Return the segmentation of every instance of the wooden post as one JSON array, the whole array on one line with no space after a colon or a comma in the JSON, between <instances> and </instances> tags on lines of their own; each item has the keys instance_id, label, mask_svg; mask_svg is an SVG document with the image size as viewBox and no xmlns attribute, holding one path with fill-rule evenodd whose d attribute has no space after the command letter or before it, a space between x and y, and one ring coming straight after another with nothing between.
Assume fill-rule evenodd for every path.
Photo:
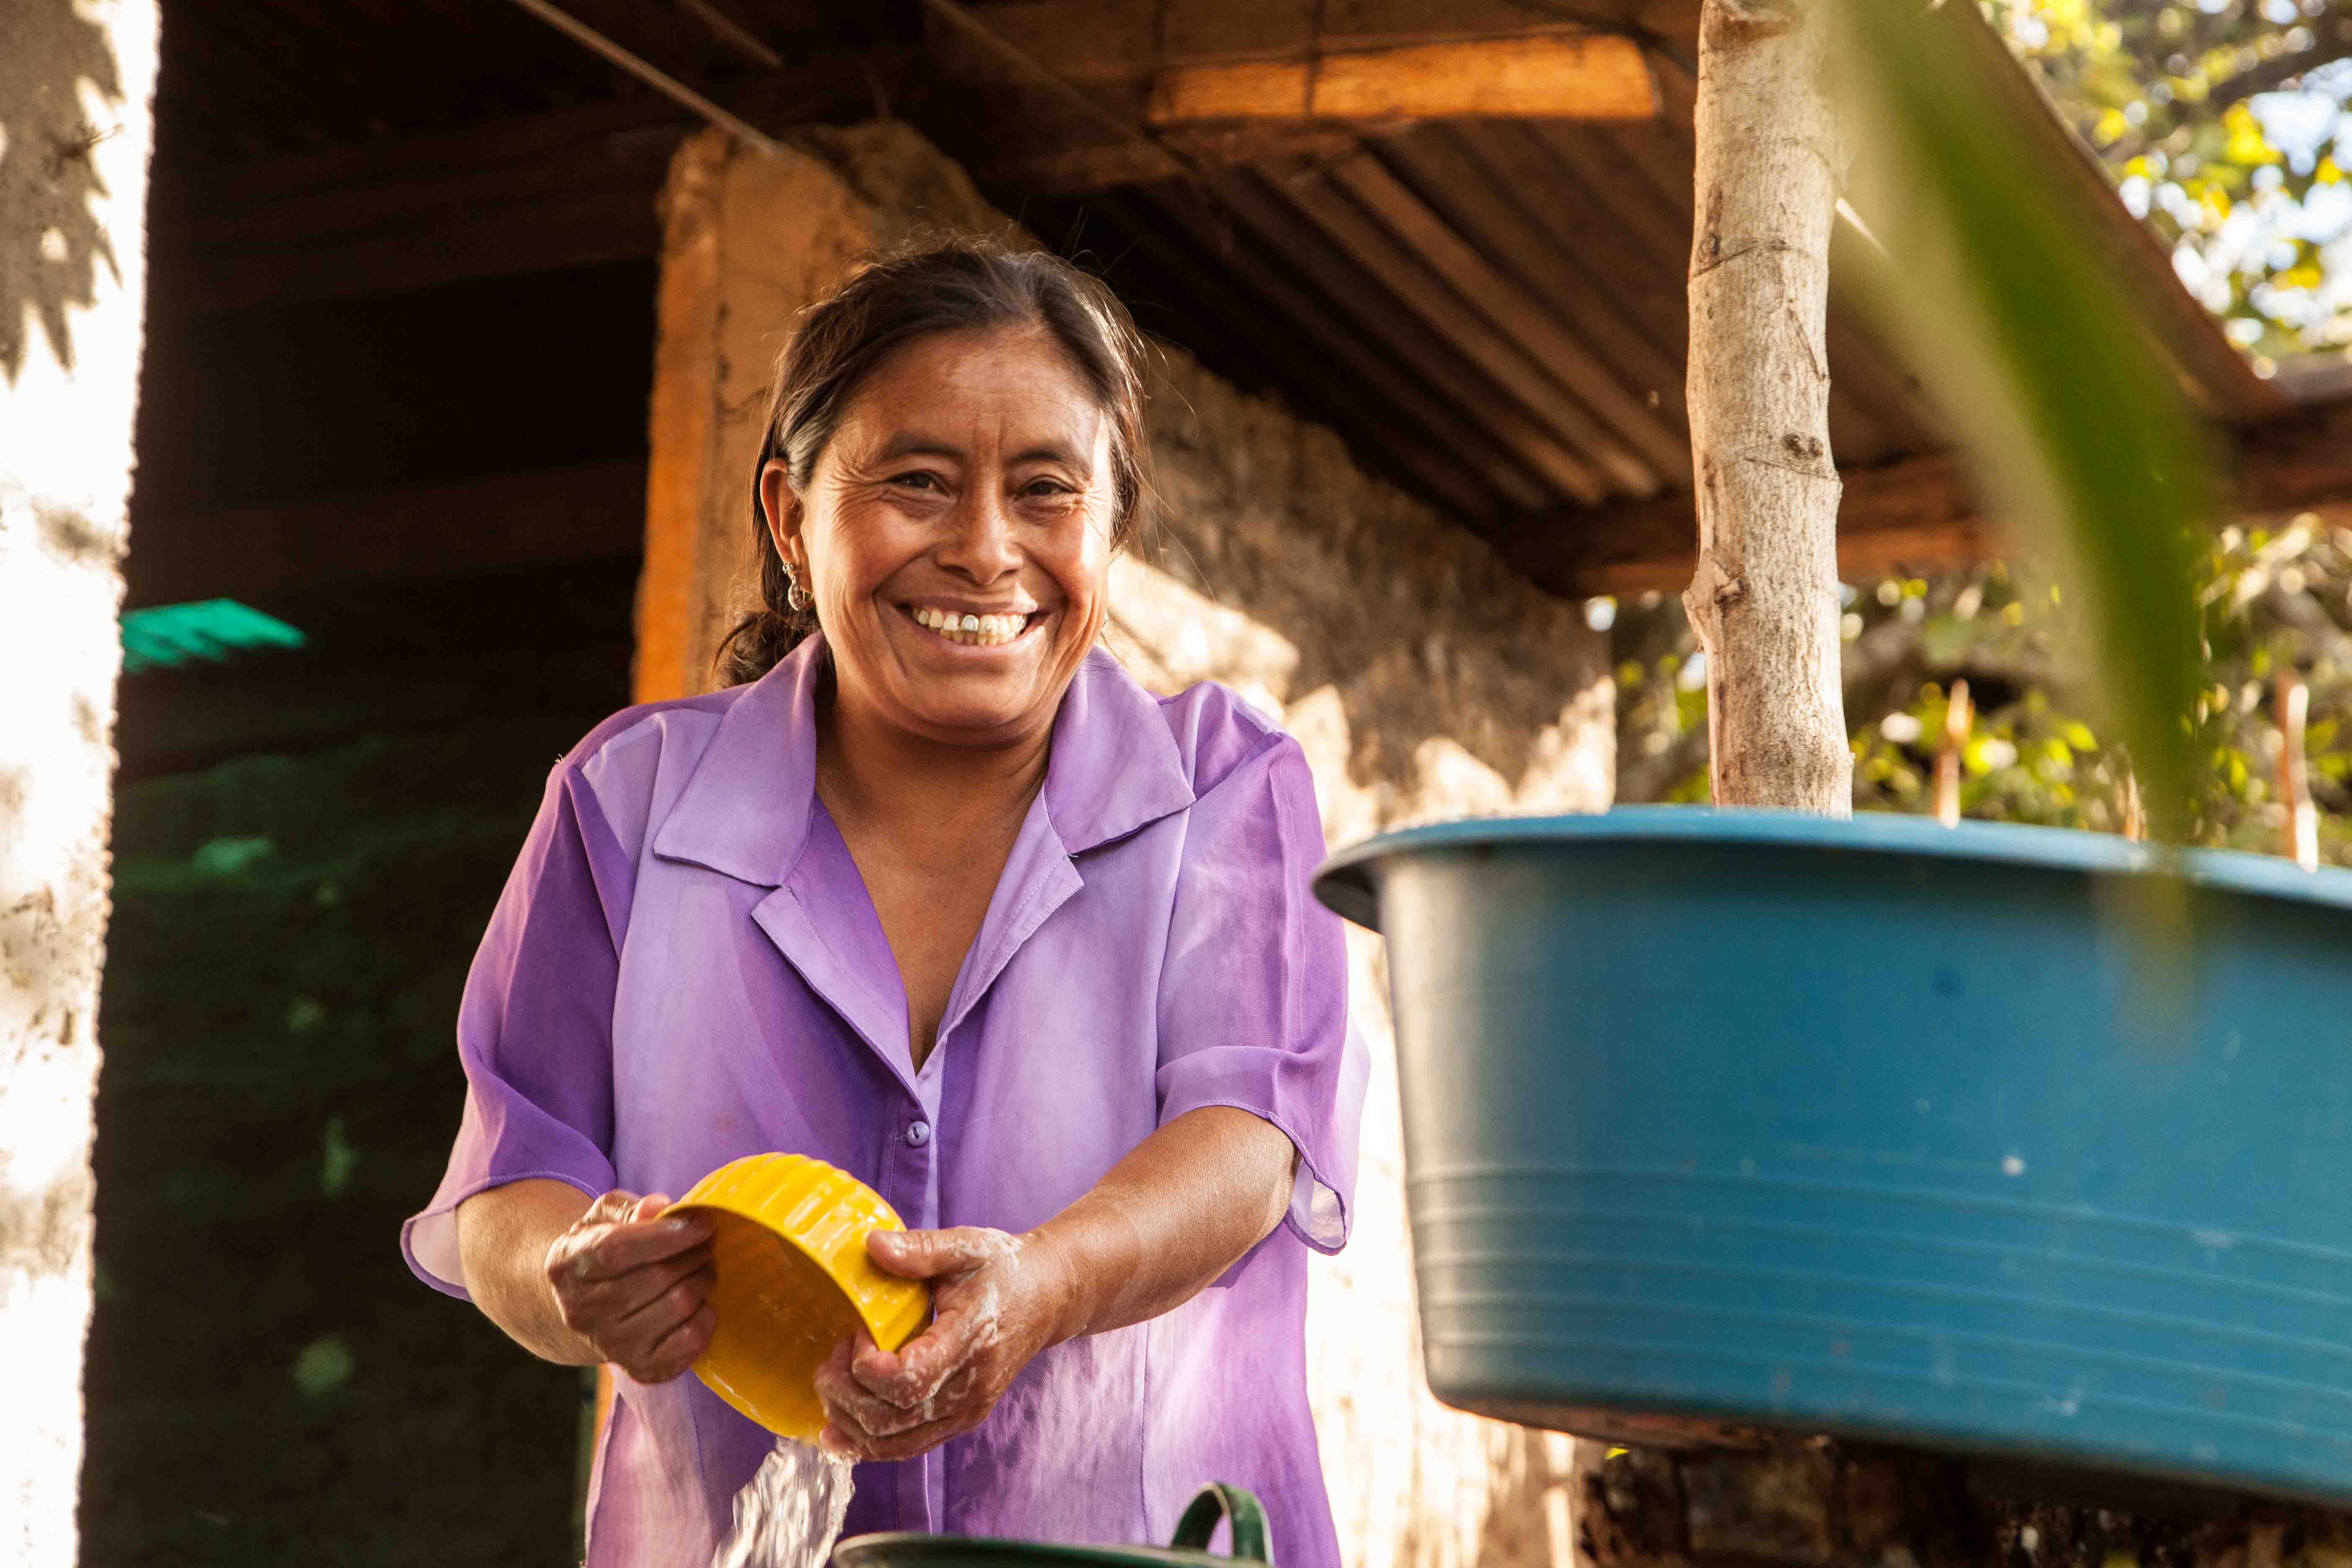
<instances>
[{"instance_id":1,"label":"wooden post","mask_svg":"<svg viewBox=\"0 0 2352 1568\"><path fill-rule=\"evenodd\" d=\"M1942 739L1937 753L1935 800L1936 816L1944 826L1956 826L1960 819L1959 793L1962 756L1973 721L1973 707L1967 680L1956 679L1951 686Z\"/></svg>"},{"instance_id":2,"label":"wooden post","mask_svg":"<svg viewBox=\"0 0 2352 1568\"><path fill-rule=\"evenodd\" d=\"M2120 759L2117 783L2119 830L2123 837L2131 842L2144 841L2147 836L2147 825L2136 775L2126 754Z\"/></svg>"},{"instance_id":3,"label":"wooden post","mask_svg":"<svg viewBox=\"0 0 2352 1568\"><path fill-rule=\"evenodd\" d=\"M33 1568L68 1568L78 1560L77 1502L83 1448L82 1366L91 1307L94 1100L100 1059L97 1009L110 897L108 854L121 577L143 321L143 225L159 18L153 0L45 0L12 5L0 41L9 58L0 109L7 134L0 153L0 1342L8 1348L7 1389L0 1397L0 1561Z\"/></svg>"},{"instance_id":4,"label":"wooden post","mask_svg":"<svg viewBox=\"0 0 2352 1568\"><path fill-rule=\"evenodd\" d=\"M1688 393L1701 554L1684 603L1707 659L1712 787L1717 805L1788 806L1837 817L1851 815L1852 762L1842 703L1835 524L1841 485L1829 446L1826 322L1829 239L1849 160L1837 115L1825 89L1829 28L1813 0L1705 0L1696 114L1696 226L1690 268Z\"/></svg>"},{"instance_id":5,"label":"wooden post","mask_svg":"<svg viewBox=\"0 0 2352 1568\"><path fill-rule=\"evenodd\" d=\"M2277 760L2278 791L2285 814L2282 851L2305 869L2316 870L2318 864L2317 816L2308 785L2305 743L2309 690L2298 673L2290 669L2281 671L2275 682L2275 708L2280 728L2280 745Z\"/></svg>"}]
</instances>

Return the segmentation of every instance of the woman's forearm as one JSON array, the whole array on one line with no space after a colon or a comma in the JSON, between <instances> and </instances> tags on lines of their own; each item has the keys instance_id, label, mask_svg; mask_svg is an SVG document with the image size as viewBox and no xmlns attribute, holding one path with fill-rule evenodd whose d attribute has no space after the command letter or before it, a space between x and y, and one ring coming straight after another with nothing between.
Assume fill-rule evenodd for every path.
<instances>
[{"instance_id":1,"label":"woman's forearm","mask_svg":"<svg viewBox=\"0 0 2352 1568\"><path fill-rule=\"evenodd\" d=\"M602 1359L586 1339L565 1325L545 1264L551 1245L586 1214L593 1200L568 1184L551 1180L525 1180L486 1190L464 1201L457 1211L460 1261L467 1289L482 1312L526 1349L545 1360L569 1365L590 1365Z\"/></svg>"},{"instance_id":2,"label":"woman's forearm","mask_svg":"<svg viewBox=\"0 0 2352 1568\"><path fill-rule=\"evenodd\" d=\"M1024 1239L1024 1247L1045 1247L1055 1261L1065 1299L1052 1337L1054 1342L1147 1321L1181 1305L1220 1277L1283 1221L1293 1188L1297 1154L1288 1136L1250 1111L1210 1106L1180 1116L1139 1144L1087 1194Z\"/></svg>"}]
</instances>

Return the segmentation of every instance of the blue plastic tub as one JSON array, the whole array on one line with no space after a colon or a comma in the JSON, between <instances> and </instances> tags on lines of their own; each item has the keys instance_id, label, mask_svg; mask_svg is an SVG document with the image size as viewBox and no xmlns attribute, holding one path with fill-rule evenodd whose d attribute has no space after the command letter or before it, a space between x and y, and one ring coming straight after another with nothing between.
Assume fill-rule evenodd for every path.
<instances>
[{"instance_id":1,"label":"blue plastic tub","mask_svg":"<svg viewBox=\"0 0 2352 1568\"><path fill-rule=\"evenodd\" d=\"M1316 883L1325 903L1388 936L1419 1296L1430 1384L1449 1405L1528 1425L1612 1432L1632 1414L1820 1431L2044 1463L2081 1465L2346 1503L2352 1489L2352 873L2217 851L2180 856L2190 936L2152 948L2144 892L2166 875L2147 848L2090 834L1875 816L1852 820L1664 807L1584 817L1455 823L1383 837L1335 857Z\"/></svg>"}]
</instances>

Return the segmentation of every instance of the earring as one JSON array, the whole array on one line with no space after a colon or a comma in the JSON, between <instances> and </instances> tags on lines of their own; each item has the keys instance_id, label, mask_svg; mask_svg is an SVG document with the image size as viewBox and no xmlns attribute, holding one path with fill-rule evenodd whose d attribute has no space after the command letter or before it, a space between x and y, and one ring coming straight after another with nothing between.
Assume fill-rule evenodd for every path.
<instances>
[{"instance_id":1,"label":"earring","mask_svg":"<svg viewBox=\"0 0 2352 1568\"><path fill-rule=\"evenodd\" d=\"M794 567L788 562L782 565L787 583L785 599L787 610L794 614L806 614L811 608L814 601L801 584Z\"/></svg>"}]
</instances>

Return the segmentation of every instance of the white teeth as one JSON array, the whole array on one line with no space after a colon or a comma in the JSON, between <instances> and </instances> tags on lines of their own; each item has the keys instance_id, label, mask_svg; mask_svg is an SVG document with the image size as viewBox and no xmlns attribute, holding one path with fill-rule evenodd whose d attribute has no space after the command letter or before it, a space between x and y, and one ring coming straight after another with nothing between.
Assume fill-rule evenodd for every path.
<instances>
[{"instance_id":1,"label":"white teeth","mask_svg":"<svg viewBox=\"0 0 2352 1568\"><path fill-rule=\"evenodd\" d=\"M1028 616L1017 614L982 616L921 606L909 611L912 620L944 637L963 646L999 646L1016 639L1026 628Z\"/></svg>"}]
</instances>

